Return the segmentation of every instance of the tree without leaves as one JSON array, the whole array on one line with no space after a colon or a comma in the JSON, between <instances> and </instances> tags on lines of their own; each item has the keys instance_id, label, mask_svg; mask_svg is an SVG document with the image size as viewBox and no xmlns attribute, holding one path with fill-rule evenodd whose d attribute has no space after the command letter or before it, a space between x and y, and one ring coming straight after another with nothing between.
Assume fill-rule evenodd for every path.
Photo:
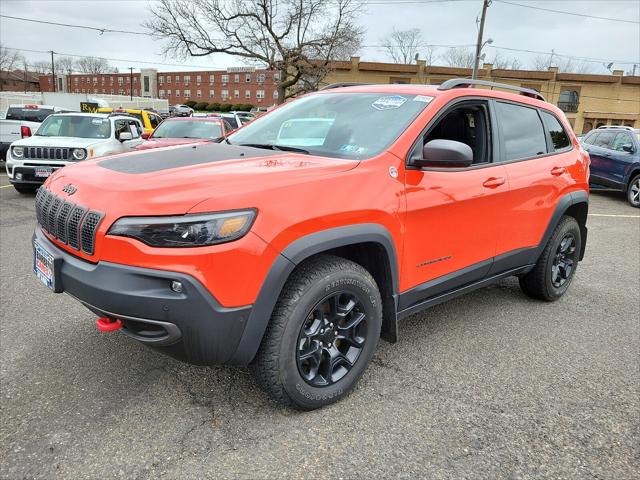
<instances>
[{"instance_id":1,"label":"tree without leaves","mask_svg":"<svg viewBox=\"0 0 640 480\"><path fill-rule=\"evenodd\" d=\"M558 67L559 71L563 72L578 73L591 73L595 70L592 65L586 62L567 57L563 57L553 54L551 54L546 56L540 55L534 58L531 62L532 68L536 70L548 70L549 67Z\"/></svg>"},{"instance_id":2,"label":"tree without leaves","mask_svg":"<svg viewBox=\"0 0 640 480\"><path fill-rule=\"evenodd\" d=\"M109 73L113 71L113 68L109 65L108 61L103 58L95 57L81 57L76 63L77 68L80 73L89 74L96 74Z\"/></svg>"},{"instance_id":3,"label":"tree without leaves","mask_svg":"<svg viewBox=\"0 0 640 480\"><path fill-rule=\"evenodd\" d=\"M55 59L55 67L57 72L60 73L69 75L76 71L76 61L72 57L65 56L59 57Z\"/></svg>"},{"instance_id":4,"label":"tree without leaves","mask_svg":"<svg viewBox=\"0 0 640 480\"><path fill-rule=\"evenodd\" d=\"M30 64L30 69L37 74L42 75L49 75L51 72L51 63L47 61L35 61Z\"/></svg>"},{"instance_id":5,"label":"tree without leaves","mask_svg":"<svg viewBox=\"0 0 640 480\"><path fill-rule=\"evenodd\" d=\"M282 103L287 98L301 92L315 89L331 68L332 60L348 59L350 55L358 49L363 35L362 29L354 22L361 4L356 0L334 0L330 3L325 0L161 0L152 11L153 19L144 24L156 37L166 40L165 55L174 54L182 58L223 53L240 58L248 63L259 64L280 72L280 79L277 84L278 102Z\"/></svg>"},{"instance_id":6,"label":"tree without leaves","mask_svg":"<svg viewBox=\"0 0 640 480\"><path fill-rule=\"evenodd\" d=\"M452 67L469 68L473 68L474 62L474 53L472 50L464 48L449 48L446 53L441 56L446 65Z\"/></svg>"},{"instance_id":7,"label":"tree without leaves","mask_svg":"<svg viewBox=\"0 0 640 480\"><path fill-rule=\"evenodd\" d=\"M394 28L390 34L383 39L383 43L389 55L394 63L405 64L413 63L416 55L420 53L420 48L422 41L422 35L420 30L416 28L407 30L399 31Z\"/></svg>"},{"instance_id":8,"label":"tree without leaves","mask_svg":"<svg viewBox=\"0 0 640 480\"><path fill-rule=\"evenodd\" d=\"M490 62L493 66L494 69L508 69L517 70L522 69L523 65L519 59L515 57L504 57L498 52L496 52L493 58Z\"/></svg>"},{"instance_id":9,"label":"tree without leaves","mask_svg":"<svg viewBox=\"0 0 640 480\"><path fill-rule=\"evenodd\" d=\"M22 55L17 51L13 49L3 47L0 43L0 71L12 71L20 67L23 62L22 59Z\"/></svg>"}]
</instances>

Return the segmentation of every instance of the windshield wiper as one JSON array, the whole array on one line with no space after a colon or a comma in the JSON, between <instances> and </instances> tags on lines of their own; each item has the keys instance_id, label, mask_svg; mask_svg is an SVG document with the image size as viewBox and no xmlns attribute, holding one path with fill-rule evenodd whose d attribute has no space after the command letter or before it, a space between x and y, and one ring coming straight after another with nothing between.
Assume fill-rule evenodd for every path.
<instances>
[{"instance_id":1,"label":"windshield wiper","mask_svg":"<svg viewBox=\"0 0 640 480\"><path fill-rule=\"evenodd\" d=\"M294 153L310 154L309 151L301 148L288 146L279 145L271 144L258 144L248 143L246 144L238 144L241 146L256 148L260 148L274 150L296 152Z\"/></svg>"}]
</instances>

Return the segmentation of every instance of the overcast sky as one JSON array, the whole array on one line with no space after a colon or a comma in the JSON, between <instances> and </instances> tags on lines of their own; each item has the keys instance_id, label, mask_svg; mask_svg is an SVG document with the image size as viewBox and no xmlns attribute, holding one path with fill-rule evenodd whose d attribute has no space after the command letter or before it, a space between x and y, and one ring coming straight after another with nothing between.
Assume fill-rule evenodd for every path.
<instances>
[{"instance_id":1,"label":"overcast sky","mask_svg":"<svg viewBox=\"0 0 640 480\"><path fill-rule=\"evenodd\" d=\"M489 8L484 38L493 38L493 46L549 52L553 49L558 53L614 62L615 69L631 70L633 65L616 62L640 63L640 0L509 0L531 6L574 12L588 15L622 19L636 23L626 23L567 15L520 7L495 0ZM131 66L138 68L145 66L140 61L153 63L161 70L177 70L189 67L221 68L242 65L241 61L223 54L184 61L162 57L160 42L144 36L121 34L100 34L90 31L29 23L0 17L0 41L4 46L33 50L53 50L61 53L98 56L132 61L110 61L122 71ZM376 47L394 27L399 29L420 28L428 44L451 45L474 44L476 37L476 18L480 12L483 0L441 1L433 3L402 3L408 0L398 0L397 4L367 4L359 21L367 30L363 48L358 54L364 59L374 61L389 61L383 48ZM148 18L154 3L147 0L66 0L0 0L0 13L6 15L124 30L143 31L142 22ZM499 50L503 57L517 56L525 66L535 54ZM30 61L49 59L49 55L24 52ZM600 61L590 62L595 72L606 72ZM491 60L498 50L487 47L487 61ZM161 63L180 64L172 67Z\"/></svg>"}]
</instances>

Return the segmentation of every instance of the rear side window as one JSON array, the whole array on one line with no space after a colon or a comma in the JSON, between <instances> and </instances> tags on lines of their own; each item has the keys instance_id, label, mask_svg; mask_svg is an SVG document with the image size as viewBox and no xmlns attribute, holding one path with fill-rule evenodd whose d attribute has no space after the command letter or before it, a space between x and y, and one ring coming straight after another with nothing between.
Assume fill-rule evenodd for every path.
<instances>
[{"instance_id":1,"label":"rear side window","mask_svg":"<svg viewBox=\"0 0 640 480\"><path fill-rule=\"evenodd\" d=\"M612 149L621 152L627 151L623 147L633 147L633 140L630 134L622 132L617 134L612 143L611 146Z\"/></svg>"},{"instance_id":2,"label":"rear side window","mask_svg":"<svg viewBox=\"0 0 640 480\"><path fill-rule=\"evenodd\" d=\"M610 149L613 141L617 132L605 131L600 133L593 143L596 147L606 148Z\"/></svg>"},{"instance_id":3,"label":"rear side window","mask_svg":"<svg viewBox=\"0 0 640 480\"><path fill-rule=\"evenodd\" d=\"M544 111L540 111L545 124L550 134L553 146L555 151L563 150L571 145L569 137L559 121L553 114Z\"/></svg>"},{"instance_id":4,"label":"rear side window","mask_svg":"<svg viewBox=\"0 0 640 480\"><path fill-rule=\"evenodd\" d=\"M502 128L505 150L505 160L508 161L529 158L547 153L546 137L541 120L536 109L507 103L497 102L497 116Z\"/></svg>"},{"instance_id":5,"label":"rear side window","mask_svg":"<svg viewBox=\"0 0 640 480\"><path fill-rule=\"evenodd\" d=\"M591 145L592 144L594 144L596 139L598 135L598 132L591 132L584 137L583 142L583 143Z\"/></svg>"},{"instance_id":6,"label":"rear side window","mask_svg":"<svg viewBox=\"0 0 640 480\"><path fill-rule=\"evenodd\" d=\"M151 128L155 129L159 124L161 121L160 117L157 116L152 114L147 114L149 115L149 117Z\"/></svg>"}]
</instances>

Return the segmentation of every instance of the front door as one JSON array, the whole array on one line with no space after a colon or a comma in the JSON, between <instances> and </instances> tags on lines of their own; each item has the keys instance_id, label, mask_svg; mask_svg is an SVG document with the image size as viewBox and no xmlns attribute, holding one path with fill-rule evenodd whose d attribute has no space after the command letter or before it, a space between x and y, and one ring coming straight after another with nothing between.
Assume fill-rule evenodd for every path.
<instances>
[{"instance_id":1,"label":"front door","mask_svg":"<svg viewBox=\"0 0 640 480\"><path fill-rule=\"evenodd\" d=\"M505 167L492 162L495 155L488 101L483 100L465 100L452 106L427 131L414 148L420 148L430 140L439 139L455 140L470 145L474 154L474 164L466 168L439 168L407 169L405 182L407 208L405 224L406 228L401 287L405 292L400 296L399 308L404 309L425 298L434 296L483 278L489 271L500 231L503 227L502 206L508 191Z\"/></svg>"}]
</instances>

